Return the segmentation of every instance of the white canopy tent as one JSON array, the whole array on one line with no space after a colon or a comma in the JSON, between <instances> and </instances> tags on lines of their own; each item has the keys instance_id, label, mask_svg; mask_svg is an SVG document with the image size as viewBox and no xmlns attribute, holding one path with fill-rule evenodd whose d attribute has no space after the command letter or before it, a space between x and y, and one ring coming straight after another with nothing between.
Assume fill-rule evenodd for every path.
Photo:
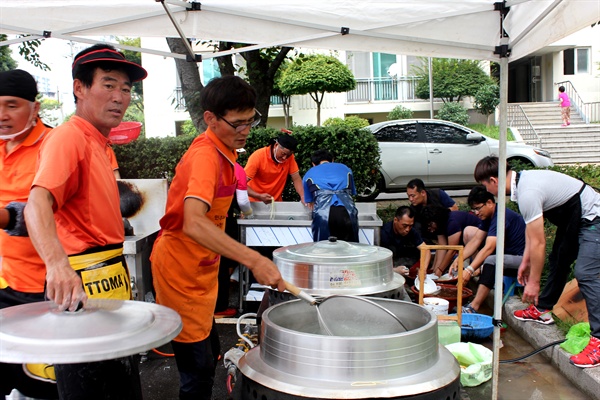
<instances>
[{"instance_id":1,"label":"white canopy tent","mask_svg":"<svg viewBox=\"0 0 600 400\"><path fill-rule=\"evenodd\" d=\"M212 39L253 44L259 47L282 46L380 52L426 56L497 60L496 47L502 44L501 31L502 8L507 12L504 24L511 62L600 20L600 6L598 0L514 0L496 2L492 0L398 0L394 1L352 0L294 0L277 2L270 0L208 0L196 3L173 0L157 1L151 0L4 0L0 4L0 33L13 34L27 34L39 37L53 37L76 40L83 37L110 35L134 37L175 37L179 34L164 9L163 4L168 7L182 33L191 38Z\"/></svg>"},{"instance_id":2,"label":"white canopy tent","mask_svg":"<svg viewBox=\"0 0 600 400\"><path fill-rule=\"evenodd\" d=\"M600 22L600 0L510 0L506 1L482 0L324 0L207 0L196 3L173 0L158 1L148 0L1 0L0 5L0 33L12 35L30 35L34 38L52 37L87 43L96 43L88 37L108 35L132 37L181 37L218 40L253 44L245 50L277 46L392 53L397 54L489 60L500 62L501 78L500 131L501 147L500 154L501 166L505 165L506 151L508 63L528 55L590 25ZM504 218L505 194L499 193L498 255L504 254ZM493 398L497 398L499 327L494 329L494 375ZM494 317L497 323L501 318L501 291L496 291ZM503 267L502 257L499 257L495 287L501 287ZM140 49L144 52L181 58L187 57L148 49ZM506 170L501 170L499 186L504 187ZM29 39L13 39L0 44L8 45ZM221 56L229 52L220 52L203 58ZM114 44L118 47L136 50L132 48Z\"/></svg>"}]
</instances>

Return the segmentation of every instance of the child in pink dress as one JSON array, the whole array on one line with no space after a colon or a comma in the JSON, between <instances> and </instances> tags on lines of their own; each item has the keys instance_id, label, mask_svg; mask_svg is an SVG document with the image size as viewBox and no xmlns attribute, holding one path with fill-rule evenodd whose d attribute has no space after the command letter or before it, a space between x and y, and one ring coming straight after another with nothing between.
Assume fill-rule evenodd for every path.
<instances>
[{"instance_id":1,"label":"child in pink dress","mask_svg":"<svg viewBox=\"0 0 600 400\"><path fill-rule=\"evenodd\" d=\"M559 105L561 108L561 115L563 122L562 126L564 127L570 125L570 108L571 104L568 96L565 92L565 87L560 85L559 89Z\"/></svg>"}]
</instances>

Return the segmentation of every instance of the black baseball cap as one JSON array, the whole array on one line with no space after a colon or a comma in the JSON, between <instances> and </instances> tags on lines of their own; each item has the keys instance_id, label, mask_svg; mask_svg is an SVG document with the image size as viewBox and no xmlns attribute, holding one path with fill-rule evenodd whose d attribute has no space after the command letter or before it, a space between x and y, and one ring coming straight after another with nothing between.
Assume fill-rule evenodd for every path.
<instances>
[{"instance_id":1,"label":"black baseball cap","mask_svg":"<svg viewBox=\"0 0 600 400\"><path fill-rule=\"evenodd\" d=\"M7 71L0 72L0 96L9 96L21 98L32 102L36 101L36 96L38 95L37 84L33 76L24 70L16 69Z\"/></svg>"},{"instance_id":2,"label":"black baseball cap","mask_svg":"<svg viewBox=\"0 0 600 400\"><path fill-rule=\"evenodd\" d=\"M122 53L116 50L105 48L101 49L95 50L82 55L75 59L72 65L72 77L75 78L77 71L81 65L91 63L104 61L105 62L110 62L122 64L121 67L125 70L132 82L141 81L147 77L147 71L138 64L128 61Z\"/></svg>"}]
</instances>

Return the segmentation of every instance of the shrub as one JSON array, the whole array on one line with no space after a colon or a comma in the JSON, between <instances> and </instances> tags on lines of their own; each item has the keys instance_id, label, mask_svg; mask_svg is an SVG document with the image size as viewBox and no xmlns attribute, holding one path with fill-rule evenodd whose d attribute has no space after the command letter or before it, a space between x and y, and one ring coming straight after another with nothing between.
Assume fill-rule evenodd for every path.
<instances>
[{"instance_id":1,"label":"shrub","mask_svg":"<svg viewBox=\"0 0 600 400\"><path fill-rule=\"evenodd\" d=\"M411 119L413 116L413 111L401 105L397 105L397 106L393 108L391 112L387 115L387 119L390 120L407 119Z\"/></svg>"},{"instance_id":2,"label":"shrub","mask_svg":"<svg viewBox=\"0 0 600 400\"><path fill-rule=\"evenodd\" d=\"M167 179L170 183L173 178L176 166L181 158L196 136L190 135L161 138L140 138L126 145L116 145L113 147L119 164L119 171L122 178L129 179Z\"/></svg>"},{"instance_id":3,"label":"shrub","mask_svg":"<svg viewBox=\"0 0 600 400\"><path fill-rule=\"evenodd\" d=\"M358 191L374 184L377 178L380 164L378 143L369 130L359 128L351 124L335 124L327 127L305 126L297 126L292 130L299 143L295 156L302 176L311 166L310 155L314 150L325 148L331 151L337 161L345 164L353 170L355 182ZM122 179L166 179L172 181L176 165L197 135L183 135L177 137L155 138L141 138L129 144L114 146ZM250 154L256 150L267 145L270 139L279 136L281 132L272 128L256 128L251 131L247 144L245 153L241 153L238 162L244 166ZM289 180L283 195L286 201L295 201L299 199Z\"/></svg>"},{"instance_id":4,"label":"shrub","mask_svg":"<svg viewBox=\"0 0 600 400\"><path fill-rule=\"evenodd\" d=\"M343 119L338 117L334 118L328 118L323 124L323 126L341 126L360 129L369 126L369 120L353 115L347 116Z\"/></svg>"},{"instance_id":5,"label":"shrub","mask_svg":"<svg viewBox=\"0 0 600 400\"><path fill-rule=\"evenodd\" d=\"M459 104L454 102L446 102L441 108L435 118L456 123L462 125L467 125L469 118L466 108Z\"/></svg>"}]
</instances>

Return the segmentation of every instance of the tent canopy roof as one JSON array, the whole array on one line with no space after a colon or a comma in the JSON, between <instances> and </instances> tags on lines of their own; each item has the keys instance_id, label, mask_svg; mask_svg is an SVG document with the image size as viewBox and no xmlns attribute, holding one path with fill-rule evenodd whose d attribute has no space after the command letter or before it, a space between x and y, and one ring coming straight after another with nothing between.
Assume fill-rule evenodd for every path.
<instances>
[{"instance_id":1,"label":"tent canopy roof","mask_svg":"<svg viewBox=\"0 0 600 400\"><path fill-rule=\"evenodd\" d=\"M192 10L192 3L175 0L164 0L185 37L254 44L260 47L283 46L390 53L426 56L497 60L496 48L502 44L508 45L510 61L523 57L568 35L600 21L600 8L598 0L515 0L497 3L510 8L504 20L504 30L509 37L501 38L501 11L496 11L495 0L402 0L392 1L370 0L292 0L277 2L270 0L207 0L195 4L197 10ZM48 36L73 40L93 36L111 35L129 37L178 37L178 32L159 0L105 0L97 2L86 0L3 0L0 4L0 33Z\"/></svg>"}]
</instances>

